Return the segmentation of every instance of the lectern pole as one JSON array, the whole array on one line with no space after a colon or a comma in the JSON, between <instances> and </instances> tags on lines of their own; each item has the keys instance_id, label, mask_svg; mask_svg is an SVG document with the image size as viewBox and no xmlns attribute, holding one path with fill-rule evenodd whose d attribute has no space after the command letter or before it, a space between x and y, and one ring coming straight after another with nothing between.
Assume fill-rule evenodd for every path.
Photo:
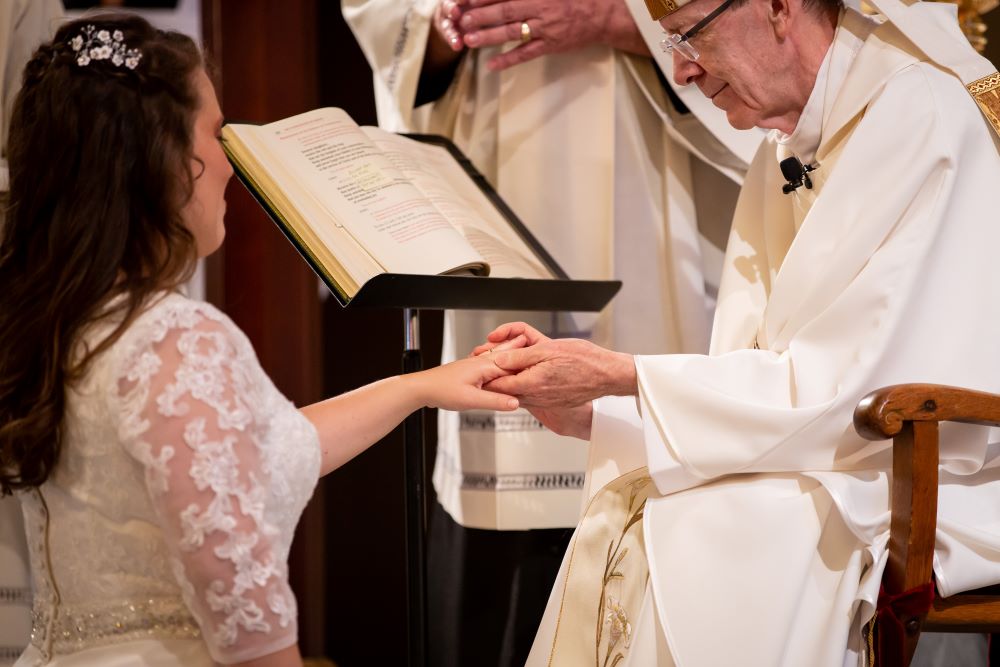
<instances>
[{"instance_id":1,"label":"lectern pole","mask_svg":"<svg viewBox=\"0 0 1000 667\"><path fill-rule=\"evenodd\" d=\"M426 656L426 590L425 533L426 518L425 503L424 410L420 409L407 417L404 424L405 496L408 618L408 666L413 667L425 667L427 663ZM404 334L403 374L422 370L422 362L419 339L419 310L414 308L404 308Z\"/></svg>"}]
</instances>

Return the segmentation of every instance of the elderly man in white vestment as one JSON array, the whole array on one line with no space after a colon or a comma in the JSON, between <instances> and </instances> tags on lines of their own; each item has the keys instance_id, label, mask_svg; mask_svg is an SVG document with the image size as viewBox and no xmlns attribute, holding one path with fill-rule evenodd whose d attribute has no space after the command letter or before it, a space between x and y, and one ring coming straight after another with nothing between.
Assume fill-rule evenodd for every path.
<instances>
[{"instance_id":1,"label":"elderly man in white vestment","mask_svg":"<svg viewBox=\"0 0 1000 667\"><path fill-rule=\"evenodd\" d=\"M556 431L592 439L591 500L570 545L528 662L533 665L794 665L864 664L867 659L861 628L872 618L887 553L889 444L864 441L852 431L852 412L860 397L880 386L916 380L1000 392L1000 285L994 263L1000 236L995 190L1000 178L1000 73L971 49L958 29L953 5L872 0L883 23L824 0L648 0L664 31L677 83L696 86L738 126L770 129L746 176L730 235L709 354L634 356L607 350L587 341L551 340L521 322L498 327L478 354L522 332L531 339L524 349L490 352L499 366L522 372L491 384L518 397ZM943 425L937 547L933 569L942 596L1000 582L1000 453L984 427Z\"/></svg>"},{"instance_id":2,"label":"elderly man in white vestment","mask_svg":"<svg viewBox=\"0 0 1000 667\"><path fill-rule=\"evenodd\" d=\"M36 47L51 36L55 29L55 21L62 16L62 6L59 0L0 0L0 235L2 231L8 184L7 164L4 150L13 100L21 84L21 72ZM20 507L15 497L0 498L0 666L13 664L29 641L31 625L31 592L29 587L28 560Z\"/></svg>"},{"instance_id":3,"label":"elderly man in white vestment","mask_svg":"<svg viewBox=\"0 0 1000 667\"><path fill-rule=\"evenodd\" d=\"M551 335L574 335L636 353L707 351L710 314L738 185L763 133L754 130L740 133L728 126L722 113L694 91L680 90L681 103L650 56L657 56L665 73L671 64L659 48L662 32L648 18L643 0L474 0L407 2L396 0L343 0L344 13L373 68L379 125L392 130L438 133L453 139L573 278L622 278L625 288L601 317L540 314L532 322ZM588 451L585 444L552 434L524 413L441 413L434 481L439 501L431 518L429 555L430 651L433 664L522 664L567 542L579 516ZM445 357L468 349L512 314L457 312L447 314ZM649 298L660 306L651 312Z\"/></svg>"}]
</instances>

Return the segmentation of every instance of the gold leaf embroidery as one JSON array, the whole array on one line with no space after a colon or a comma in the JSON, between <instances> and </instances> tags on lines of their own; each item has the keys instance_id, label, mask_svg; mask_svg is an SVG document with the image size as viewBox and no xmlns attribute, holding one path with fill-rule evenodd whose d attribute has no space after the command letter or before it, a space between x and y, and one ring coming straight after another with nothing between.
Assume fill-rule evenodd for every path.
<instances>
[{"instance_id":1,"label":"gold leaf embroidery","mask_svg":"<svg viewBox=\"0 0 1000 667\"><path fill-rule=\"evenodd\" d=\"M977 103L981 110L996 132L1000 135L1000 73L994 73L968 84L967 88Z\"/></svg>"},{"instance_id":2,"label":"gold leaf embroidery","mask_svg":"<svg viewBox=\"0 0 1000 667\"><path fill-rule=\"evenodd\" d=\"M622 604L608 593L608 584L613 580L624 580L625 576L619 568L629 552L629 547L621 545L629 530L642 520L646 499L644 495L636 506L636 501L641 490L652 481L649 477L643 477L630 484L628 508L629 514L617 539L609 542L597 619L595 653L596 667L612 667L624 659L624 651L629 648L632 630L626 611ZM603 663L600 658L600 647L605 626L609 626L608 644ZM619 650L619 644L624 636L624 642Z\"/></svg>"}]
</instances>

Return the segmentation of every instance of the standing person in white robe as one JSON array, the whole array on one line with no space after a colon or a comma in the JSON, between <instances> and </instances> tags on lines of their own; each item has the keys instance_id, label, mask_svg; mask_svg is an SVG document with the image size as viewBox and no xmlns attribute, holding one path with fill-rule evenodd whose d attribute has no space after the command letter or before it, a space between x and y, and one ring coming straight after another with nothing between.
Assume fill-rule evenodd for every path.
<instances>
[{"instance_id":1,"label":"standing person in white robe","mask_svg":"<svg viewBox=\"0 0 1000 667\"><path fill-rule=\"evenodd\" d=\"M576 335L638 353L705 351L722 253L737 187L763 133L734 131L707 100L681 93L692 113L683 113L649 55L663 37L653 23L641 33L633 16L646 17L643 0L575 0L573 14L563 14L563 4L536 1L400 2L396 0L344 0L344 12L372 66L380 126L393 130L437 133L453 138L572 278L623 279L624 289L601 316L536 314L532 322L553 335ZM485 664L487 655L501 664L522 664L570 533L578 519L588 450L583 443L551 434L523 411L513 415L441 413L434 482L439 501L432 516L429 555L430 650L433 664ZM460 312L447 314L445 358L470 347L512 314ZM651 313L645 306L650 297L664 307Z\"/></svg>"},{"instance_id":2,"label":"standing person in white robe","mask_svg":"<svg viewBox=\"0 0 1000 667\"><path fill-rule=\"evenodd\" d=\"M864 441L852 431L852 411L862 395L881 386L916 380L1000 392L1000 286L994 263L1000 236L994 191L1000 176L1000 74L968 46L948 5L877 0L872 3L888 19L883 25L824 0L649 0L673 47L675 81L698 86L736 125L771 128L746 177L730 237L709 354L638 356L612 352L586 341L550 340L520 322L498 328L478 353L522 331L533 339L526 349L491 353L499 367L522 372L490 387L517 395L540 419L561 431L592 439L591 499L562 567L527 664L532 665L643 665L841 665L866 663L862 627L872 617L887 553L889 444ZM946 596L1000 581L1000 461L984 427L943 425L935 577L939 593ZM787 193L779 162L791 156L810 166L811 189L803 184Z\"/></svg>"},{"instance_id":3,"label":"standing person in white robe","mask_svg":"<svg viewBox=\"0 0 1000 667\"><path fill-rule=\"evenodd\" d=\"M0 234L2 234L8 187L8 172L5 148L12 105L21 84L21 74L34 49L41 43L50 38L62 13L62 4L57 0L0 0ZM28 571L28 558L19 503L14 497L0 498L0 666L13 664L28 643L31 629L31 594Z\"/></svg>"}]
</instances>

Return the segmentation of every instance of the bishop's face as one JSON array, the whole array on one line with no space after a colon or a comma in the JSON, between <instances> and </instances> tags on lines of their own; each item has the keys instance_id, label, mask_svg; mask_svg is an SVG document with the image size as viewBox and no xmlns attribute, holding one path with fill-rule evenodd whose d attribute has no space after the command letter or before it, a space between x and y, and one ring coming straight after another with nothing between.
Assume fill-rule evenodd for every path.
<instances>
[{"instance_id":1,"label":"bishop's face","mask_svg":"<svg viewBox=\"0 0 1000 667\"><path fill-rule=\"evenodd\" d=\"M738 129L757 127L792 132L809 93L793 75L795 54L787 34L787 24L775 19L783 3L770 0L745 0L730 6L690 40L698 53L698 60L691 60L677 51L673 52L673 78L678 85L697 85L701 92L726 113L729 124ZM661 25L667 33L683 34L718 7L722 0L695 0L660 20Z\"/></svg>"}]
</instances>

